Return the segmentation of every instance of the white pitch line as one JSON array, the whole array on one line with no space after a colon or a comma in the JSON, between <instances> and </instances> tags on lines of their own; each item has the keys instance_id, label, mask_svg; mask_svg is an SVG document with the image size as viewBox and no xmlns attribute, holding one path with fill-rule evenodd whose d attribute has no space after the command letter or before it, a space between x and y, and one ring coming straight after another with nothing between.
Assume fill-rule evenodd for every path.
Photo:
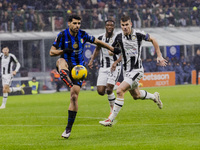
<instances>
[{"instance_id":1,"label":"white pitch line","mask_svg":"<svg viewBox=\"0 0 200 150\"><path fill-rule=\"evenodd\" d=\"M17 116L13 117L0 117L1 118L36 118L40 117L49 118L67 118L67 116L24 116L26 117L22 116L16 117ZM106 119L108 118L98 117L78 117L78 116L75 118L80 118L93 119Z\"/></svg>"},{"instance_id":2,"label":"white pitch line","mask_svg":"<svg viewBox=\"0 0 200 150\"><path fill-rule=\"evenodd\" d=\"M181 123L183 124L179 123L167 123L165 124L116 124L116 126L158 126L173 125L185 125L183 126L192 125L200 125L200 123ZM0 126L4 127L3 126L9 127L7 126L25 127L30 127L30 126L34 127L45 126L43 127L48 126L46 127L51 126L65 126L63 125L0 125ZM100 126L100 124L92 125L80 124L76 124L73 126Z\"/></svg>"}]
</instances>

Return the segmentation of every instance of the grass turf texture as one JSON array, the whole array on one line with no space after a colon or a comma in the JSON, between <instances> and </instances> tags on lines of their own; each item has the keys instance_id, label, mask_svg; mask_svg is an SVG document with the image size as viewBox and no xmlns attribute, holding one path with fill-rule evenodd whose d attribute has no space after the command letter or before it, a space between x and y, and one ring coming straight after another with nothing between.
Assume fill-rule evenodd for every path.
<instances>
[{"instance_id":1,"label":"grass turf texture","mask_svg":"<svg viewBox=\"0 0 200 150\"><path fill-rule=\"evenodd\" d=\"M79 97L79 110L70 138L66 139L61 138L61 135L64 130L67 123L67 119L69 100L69 92L65 92L50 94L29 95L19 96L9 96L6 109L0 110L0 150L25 150L38 149L58 150L65 149L70 150L111 149L124 150L141 149L180 150L178 149L185 150L200 149L200 121L199 117L200 111L200 87L195 85L186 85L182 86L167 87L151 88L142 88L152 93L156 91L160 93L164 106L162 110L158 109L156 104L149 100L140 100L134 101L131 97L129 93L125 93L125 103L116 119L117 123L112 126L114 127L103 127L98 122L105 119L109 114L109 107L107 99L107 96L99 96L96 91L81 91Z\"/></svg>"}]
</instances>

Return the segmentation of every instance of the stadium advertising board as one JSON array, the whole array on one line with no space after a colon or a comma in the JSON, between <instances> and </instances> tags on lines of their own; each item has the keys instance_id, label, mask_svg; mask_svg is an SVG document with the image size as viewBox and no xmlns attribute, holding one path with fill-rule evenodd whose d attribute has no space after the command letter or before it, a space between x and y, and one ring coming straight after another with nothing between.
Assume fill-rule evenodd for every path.
<instances>
[{"instance_id":1,"label":"stadium advertising board","mask_svg":"<svg viewBox=\"0 0 200 150\"><path fill-rule=\"evenodd\" d=\"M142 79L141 78L140 83L142 83L142 86L145 87L163 86L174 86L175 84L175 72L154 72L152 73L144 73L144 75Z\"/></svg>"},{"instance_id":2,"label":"stadium advertising board","mask_svg":"<svg viewBox=\"0 0 200 150\"><path fill-rule=\"evenodd\" d=\"M196 84L196 70L193 70L192 73L192 84ZM200 72L198 75L198 84L200 84Z\"/></svg>"}]
</instances>

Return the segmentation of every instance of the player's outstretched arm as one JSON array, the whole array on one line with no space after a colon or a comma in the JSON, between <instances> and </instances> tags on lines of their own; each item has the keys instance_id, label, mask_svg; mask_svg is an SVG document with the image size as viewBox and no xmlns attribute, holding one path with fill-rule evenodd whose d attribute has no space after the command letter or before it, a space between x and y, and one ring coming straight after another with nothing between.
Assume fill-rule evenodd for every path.
<instances>
[{"instance_id":1,"label":"player's outstretched arm","mask_svg":"<svg viewBox=\"0 0 200 150\"><path fill-rule=\"evenodd\" d=\"M94 60L97 56L98 55L101 48L102 47L97 46L94 51L88 64L88 67L91 68L93 67L93 62Z\"/></svg>"},{"instance_id":2,"label":"player's outstretched arm","mask_svg":"<svg viewBox=\"0 0 200 150\"><path fill-rule=\"evenodd\" d=\"M150 35L149 41L152 42L153 45L155 49L157 56L157 63L161 66L166 66L167 64L167 60L165 60L162 56L162 54L159 47L158 43L155 38L154 38L151 36Z\"/></svg>"},{"instance_id":3,"label":"player's outstretched arm","mask_svg":"<svg viewBox=\"0 0 200 150\"><path fill-rule=\"evenodd\" d=\"M122 51L118 48L115 48L107 44L102 41L97 39L96 37L94 43L94 44L98 45L97 46L105 48L111 51L116 54L122 53L120 52Z\"/></svg>"},{"instance_id":4,"label":"player's outstretched arm","mask_svg":"<svg viewBox=\"0 0 200 150\"><path fill-rule=\"evenodd\" d=\"M57 50L56 47L52 46L49 53L51 57L52 56L58 56L62 54L63 54L63 50Z\"/></svg>"}]
</instances>

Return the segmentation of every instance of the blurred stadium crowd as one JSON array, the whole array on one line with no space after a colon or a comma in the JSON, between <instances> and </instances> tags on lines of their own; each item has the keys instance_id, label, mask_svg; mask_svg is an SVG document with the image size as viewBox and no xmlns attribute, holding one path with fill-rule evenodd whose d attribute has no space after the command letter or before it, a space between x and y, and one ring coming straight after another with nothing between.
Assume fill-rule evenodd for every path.
<instances>
[{"instance_id":1,"label":"blurred stadium crowd","mask_svg":"<svg viewBox=\"0 0 200 150\"><path fill-rule=\"evenodd\" d=\"M180 56L182 57L180 59L176 59L176 57L171 58L171 59L168 57L166 58L168 62L168 65L166 67L162 67L157 65L156 58L155 58L152 60L151 58L143 60L143 65L145 73L146 72L162 72L175 71L176 75L176 84L187 84L191 83L191 76L192 70L196 69L195 68L193 63L188 62L184 56Z\"/></svg>"},{"instance_id":2,"label":"blurred stadium crowd","mask_svg":"<svg viewBox=\"0 0 200 150\"><path fill-rule=\"evenodd\" d=\"M52 31L59 31L67 27L68 16L72 14L79 14L82 18L82 22L81 29L104 29L104 21L111 17L116 23L116 28L120 28L120 17L124 14L128 14L131 16L134 28L147 28L170 27L183 27L200 26L200 0L108 0L50 0L46 1L30 0L0 0L0 33L9 32ZM167 58L170 64L166 67L161 67L156 65L156 59L154 56L150 57L147 56L143 61L145 72L157 72L176 71L176 84L191 83L191 71L194 70L193 55L187 56L181 53L180 59L172 58ZM25 75L23 75L23 68L21 68L21 77L28 76L28 72L38 72L42 71L42 66L39 59L41 58L40 41L25 41L23 43L24 52L22 57L24 62L23 66L25 71ZM97 60L93 69L88 68L89 74L87 79L90 80L90 85L95 86L98 73L99 64ZM13 53L18 57L20 57L19 41L1 41L1 44L8 43L10 44ZM45 63L47 67L54 66L54 62L53 58L49 58L49 54L44 53L46 59ZM194 46L195 51L200 48L198 45ZM189 52L192 46L186 46ZM46 40L44 42L48 43L52 40ZM51 67L46 69L50 71ZM45 49L49 49L48 45Z\"/></svg>"},{"instance_id":3,"label":"blurred stadium crowd","mask_svg":"<svg viewBox=\"0 0 200 150\"><path fill-rule=\"evenodd\" d=\"M103 24L105 20L109 17L113 17L116 22L119 28L119 19L122 14L128 13L132 18L133 23L136 28L152 27L173 26L200 26L199 18L200 20L200 0L108 0L56 0L40 1L32 0L0 0L0 31L2 32L35 31L48 31L52 30L52 26L55 26L55 30L66 28L67 24L66 22L67 16L73 13L79 14L83 20L82 29L90 29L103 28Z\"/></svg>"}]
</instances>

